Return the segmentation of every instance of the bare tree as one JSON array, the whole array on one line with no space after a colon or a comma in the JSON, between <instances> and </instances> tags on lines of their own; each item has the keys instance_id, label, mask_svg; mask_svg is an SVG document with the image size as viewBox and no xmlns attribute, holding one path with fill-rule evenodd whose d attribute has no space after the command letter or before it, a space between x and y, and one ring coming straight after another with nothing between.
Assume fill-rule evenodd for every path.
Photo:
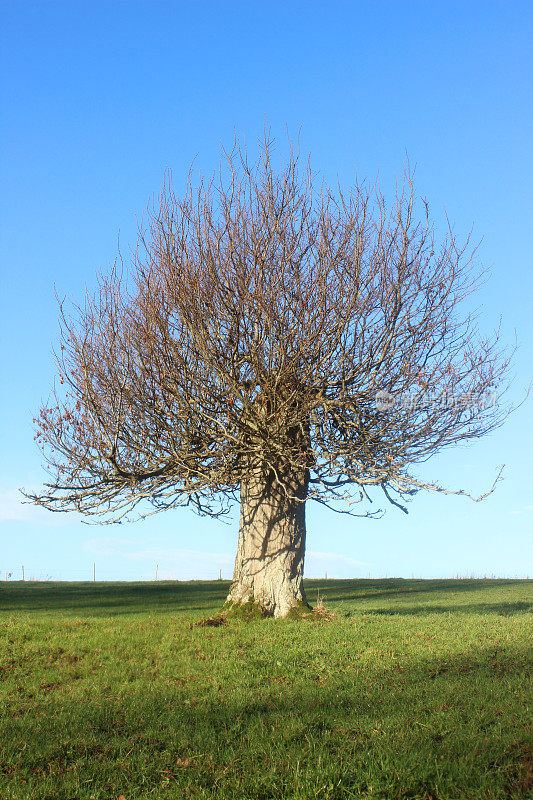
<instances>
[{"instance_id":1,"label":"bare tree","mask_svg":"<svg viewBox=\"0 0 533 800\"><path fill-rule=\"evenodd\" d=\"M510 360L499 350L498 337L481 338L472 313L461 313L463 302L477 286L469 241L460 247L452 231L436 242L426 203L417 218L411 176L407 174L390 207L379 189L357 185L348 193L322 185L315 190L309 162L302 169L292 149L286 164L274 169L270 143L265 140L259 161L252 166L240 147L225 156L218 179L194 189L190 178L183 198L176 197L168 180L141 236L129 270L116 268L99 280L99 291L69 315L61 307L62 341L58 356L60 385L35 422L51 476L44 491L26 496L52 511L78 511L102 521L120 521L135 509L141 515L185 505L204 515L224 515L240 494L241 513L235 572L227 604L255 603L266 613L281 617L306 604L303 583L306 502L310 499L348 513L373 516L367 505L376 489L398 507L419 490L448 491L413 476L411 469L445 447L483 436L503 422L506 411L485 400L504 382Z\"/></svg>"}]
</instances>

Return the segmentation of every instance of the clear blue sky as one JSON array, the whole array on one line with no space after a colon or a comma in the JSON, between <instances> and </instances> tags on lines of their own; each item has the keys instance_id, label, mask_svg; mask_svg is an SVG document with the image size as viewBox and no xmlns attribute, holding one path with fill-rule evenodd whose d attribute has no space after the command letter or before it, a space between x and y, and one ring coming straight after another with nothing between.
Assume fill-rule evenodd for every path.
<instances>
[{"instance_id":1,"label":"clear blue sky","mask_svg":"<svg viewBox=\"0 0 533 800\"><path fill-rule=\"evenodd\" d=\"M2 287L0 316L1 360L0 570L39 578L74 579L90 578L95 560L99 579L149 579L159 563L159 577L230 577L236 542L236 516L229 527L179 510L130 525L88 528L77 519L20 505L17 487L37 487L43 478L39 453L33 442L32 419L55 374L51 352L58 330L54 283L59 293L81 298L85 285L93 286L95 271L114 260L119 232L122 248L135 241L136 219L161 185L167 165L179 190L193 158L205 174L216 167L222 146L232 142L234 128L252 144L261 135L265 118L278 140L301 130L301 144L327 179L349 184L355 175L380 178L385 190L401 172L406 154L416 166L417 190L428 198L438 223L446 210L460 234L474 223L480 258L493 274L479 296L482 328L490 332L502 314L504 341L520 340L513 397L520 400L533 376L532 235L532 81L531 52L533 7L527 2L381 2L377 0L165 2L28 2L1 3L1 253ZM533 487L532 402L530 398L503 428L486 439L433 459L423 473L449 485L481 492L491 484L498 465L506 463L505 480L482 505L463 498L418 495L411 504L408 518L393 508L382 521L353 519L309 508L307 576L440 576L468 575L532 575Z\"/></svg>"}]
</instances>

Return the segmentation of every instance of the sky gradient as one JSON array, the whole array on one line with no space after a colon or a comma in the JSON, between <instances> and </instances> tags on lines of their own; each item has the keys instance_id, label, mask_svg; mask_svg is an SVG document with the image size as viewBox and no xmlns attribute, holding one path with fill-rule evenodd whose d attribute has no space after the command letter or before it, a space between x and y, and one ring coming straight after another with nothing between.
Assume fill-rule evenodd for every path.
<instances>
[{"instance_id":1,"label":"sky gradient","mask_svg":"<svg viewBox=\"0 0 533 800\"><path fill-rule=\"evenodd\" d=\"M99 580L152 579L157 565L159 578L230 578L236 544L237 512L228 525L178 510L129 525L90 528L72 515L59 515L21 504L18 489L38 487L44 477L31 423L56 374L51 350L59 332L56 293L78 300L115 258L118 240L124 253L135 244L137 221L171 168L177 192L184 185L191 162L206 175L216 169L222 146L231 146L234 130L254 148L267 122L282 151L289 131L327 180L349 186L355 177L379 180L385 192L392 190L407 158L416 169L416 191L428 199L438 230L444 227L446 212L460 237L474 227L478 261L492 274L477 296L482 331L491 332L502 317L502 341L518 345L511 399L521 402L533 377L531 216L532 206L532 73L530 51L533 17L532 4L519 2L299 2L295 0L234 2L0 2L1 86L1 355L0 572L18 578L24 563L26 578L90 579L95 561ZM354 519L309 507L306 576L354 577L361 576L445 577L471 575L525 576L532 573L533 473L532 400L530 396L502 428L483 440L440 455L424 466L423 474L451 487L483 493L505 462L504 478L492 496L478 505L462 497L415 496L407 517L393 507L381 521Z\"/></svg>"}]
</instances>

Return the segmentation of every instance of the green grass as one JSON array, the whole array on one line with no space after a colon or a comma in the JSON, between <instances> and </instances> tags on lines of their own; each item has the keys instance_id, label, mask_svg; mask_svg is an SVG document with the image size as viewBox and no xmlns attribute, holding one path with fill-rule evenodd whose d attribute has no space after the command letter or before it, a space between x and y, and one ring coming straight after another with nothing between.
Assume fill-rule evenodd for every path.
<instances>
[{"instance_id":1,"label":"green grass","mask_svg":"<svg viewBox=\"0 0 533 800\"><path fill-rule=\"evenodd\" d=\"M232 620L220 627L190 626L221 608L229 585L223 582L124 584L3 583L0 587L0 800L107 800L122 795L128 800L191 798L323 798L455 800L459 798L498 800L529 797L533 788L529 703L531 655L526 644L531 633L532 582L504 580L411 581L399 580L306 581L310 602L320 593L336 616L332 621Z\"/></svg>"}]
</instances>

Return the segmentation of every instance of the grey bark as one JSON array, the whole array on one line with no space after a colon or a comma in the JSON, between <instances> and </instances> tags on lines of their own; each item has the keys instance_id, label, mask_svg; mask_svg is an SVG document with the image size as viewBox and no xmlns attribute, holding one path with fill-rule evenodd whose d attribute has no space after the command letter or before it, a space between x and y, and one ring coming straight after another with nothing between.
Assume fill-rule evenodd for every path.
<instances>
[{"instance_id":1,"label":"grey bark","mask_svg":"<svg viewBox=\"0 0 533 800\"><path fill-rule=\"evenodd\" d=\"M307 604L303 584L303 575L306 531L305 520L305 504L308 488L308 471L303 469L282 477L282 484L271 471L266 474L261 467L254 467L241 484L241 509L238 545L233 580L227 600L228 604L256 604L264 613L278 617L285 617L293 610Z\"/></svg>"}]
</instances>

